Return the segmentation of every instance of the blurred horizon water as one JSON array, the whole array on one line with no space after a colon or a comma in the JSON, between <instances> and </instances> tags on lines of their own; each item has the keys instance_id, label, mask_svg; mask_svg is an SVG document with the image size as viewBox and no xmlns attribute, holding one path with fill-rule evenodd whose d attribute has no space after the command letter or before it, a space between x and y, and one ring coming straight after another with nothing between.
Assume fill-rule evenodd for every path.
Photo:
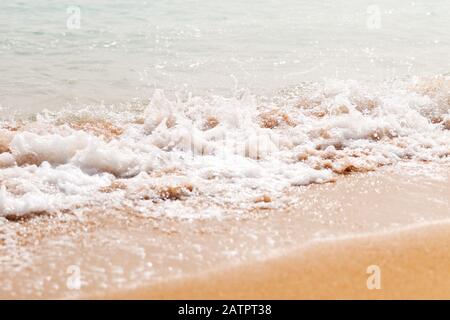
<instances>
[{"instance_id":1,"label":"blurred horizon water","mask_svg":"<svg viewBox=\"0 0 450 320\"><path fill-rule=\"evenodd\" d=\"M57 110L68 106L77 107L101 104L130 104L148 101L155 89L164 89L166 93L191 92L196 95L233 95L240 89L245 89L254 94L269 95L276 90L306 82L322 81L326 79L354 79L358 81L375 82L403 77L443 74L450 71L450 22L449 18L450 2L444 0L422 1L328 1L258 1L203 1L81 0L70 2L35 0L10 0L0 2L0 106L5 110L17 112L37 112L44 109Z\"/></svg>"}]
</instances>

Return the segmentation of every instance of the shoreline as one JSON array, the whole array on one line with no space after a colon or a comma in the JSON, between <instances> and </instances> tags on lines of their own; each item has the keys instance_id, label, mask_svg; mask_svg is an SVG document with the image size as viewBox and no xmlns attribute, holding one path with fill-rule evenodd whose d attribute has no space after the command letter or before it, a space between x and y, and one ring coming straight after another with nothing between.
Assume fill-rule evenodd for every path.
<instances>
[{"instance_id":1,"label":"shoreline","mask_svg":"<svg viewBox=\"0 0 450 320\"><path fill-rule=\"evenodd\" d=\"M4 257L0 271L0 297L7 299L15 298L46 299L119 299L176 299L223 298L246 299L370 298L415 297L420 294L430 298L449 297L450 281L441 268L450 267L450 234L448 165L415 167L414 173L409 166L397 166L373 172L345 176L331 184L311 185L297 189L285 196L296 201L284 210L258 210L239 218L195 220L142 217L119 211L93 211L81 216L82 220L67 214L58 218L44 215L14 222L5 220L2 226L6 236L7 244L0 253ZM356 292L367 280L366 267L380 262L391 261L386 268L381 266L383 274L393 268L404 272L395 276L401 279L394 283L400 290L398 295L384 291L367 293L367 288ZM418 269L396 258L406 255L408 261L426 265L433 261L435 265L427 266L436 273L423 276L423 282L434 281L441 292L423 285L407 286ZM82 287L74 290L67 285L75 267L80 271ZM350 264L354 261L366 261L358 265ZM430 257L427 250L438 254ZM348 260L349 265L338 265Z\"/></svg>"},{"instance_id":2,"label":"shoreline","mask_svg":"<svg viewBox=\"0 0 450 320\"><path fill-rule=\"evenodd\" d=\"M336 239L324 239L308 243L290 253L260 261L208 272L202 275L193 275L160 282L153 285L133 290L128 290L100 297L111 299L446 299L450 297L450 220L406 226L396 230L340 237ZM380 282L382 288L369 290L367 286L368 278L374 274L370 266L378 266L381 273Z\"/></svg>"}]
</instances>

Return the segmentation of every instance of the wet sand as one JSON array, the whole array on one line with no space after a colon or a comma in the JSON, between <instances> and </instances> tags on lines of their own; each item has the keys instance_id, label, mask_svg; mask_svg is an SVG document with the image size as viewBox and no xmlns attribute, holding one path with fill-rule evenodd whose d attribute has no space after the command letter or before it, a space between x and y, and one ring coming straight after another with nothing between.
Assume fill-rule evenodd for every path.
<instances>
[{"instance_id":1,"label":"wet sand","mask_svg":"<svg viewBox=\"0 0 450 320\"><path fill-rule=\"evenodd\" d=\"M168 281L135 290L122 292L106 296L110 298L133 299L450 299L450 220L444 217L449 215L450 186L448 182L448 171L444 166L444 180L434 186L430 184L431 179L419 171L411 177L391 172L391 179L386 179L390 172L380 174L384 182L373 187L377 196L370 192L363 196L364 183L361 183L361 176L351 178L341 184L339 202L345 207L344 213L350 220L357 221L359 215L373 218L381 224L387 225L394 216L405 221L393 228L372 230L354 235L336 236L325 239L313 240L291 251L274 258ZM406 223L405 210L413 216L421 212L424 220L417 223ZM356 197L342 197L342 193L349 191L348 186ZM432 221L441 210L441 218ZM327 190L328 196L333 197L333 190ZM363 174L363 179L372 180Z\"/></svg>"},{"instance_id":2,"label":"wet sand","mask_svg":"<svg viewBox=\"0 0 450 320\"><path fill-rule=\"evenodd\" d=\"M126 299L450 299L450 223L443 221L432 225L415 227L383 234L353 237L337 240L332 240L315 243L302 250L277 258L211 273L201 276L166 282L133 291L116 294L108 297ZM379 282L374 278L379 274Z\"/></svg>"},{"instance_id":3,"label":"wet sand","mask_svg":"<svg viewBox=\"0 0 450 320\"><path fill-rule=\"evenodd\" d=\"M93 210L77 216L70 212L60 215L43 215L16 221L0 221L0 298L59 298L137 298L141 299L216 298L449 298L450 242L450 226L448 165L409 166L385 167L375 172L342 176L334 183L294 188L286 191L287 208L262 208L239 214L209 219L180 219L141 216L125 211L109 211ZM381 271L381 290L368 290L366 284L368 276L367 267L371 265L378 265ZM69 287L74 275L73 268L80 269L81 288Z\"/></svg>"}]
</instances>

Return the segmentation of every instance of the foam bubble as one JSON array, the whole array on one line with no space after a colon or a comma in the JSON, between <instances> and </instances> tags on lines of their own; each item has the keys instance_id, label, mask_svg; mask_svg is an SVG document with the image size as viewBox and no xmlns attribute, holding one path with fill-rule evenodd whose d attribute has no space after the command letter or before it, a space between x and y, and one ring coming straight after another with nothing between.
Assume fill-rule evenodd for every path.
<instances>
[{"instance_id":1,"label":"foam bubble","mask_svg":"<svg viewBox=\"0 0 450 320\"><path fill-rule=\"evenodd\" d=\"M290 187L334 181L339 175L374 170L380 166L406 161L448 162L450 152L450 77L440 76L432 78L417 78L387 82L369 86L353 81L329 81L285 89L271 99L247 95L241 98L209 97L189 97L186 101L168 99L163 91L157 90L147 108L141 111L96 111L91 114L85 110L38 115L34 121L22 121L11 127L11 121L3 121L0 133L0 216L18 216L40 212L57 212L63 210L88 210L92 208L110 208L158 216L165 215L190 217L215 217L220 213L236 213L260 206L254 199L268 196L271 200L269 208L283 207L284 195Z\"/></svg>"}]
</instances>

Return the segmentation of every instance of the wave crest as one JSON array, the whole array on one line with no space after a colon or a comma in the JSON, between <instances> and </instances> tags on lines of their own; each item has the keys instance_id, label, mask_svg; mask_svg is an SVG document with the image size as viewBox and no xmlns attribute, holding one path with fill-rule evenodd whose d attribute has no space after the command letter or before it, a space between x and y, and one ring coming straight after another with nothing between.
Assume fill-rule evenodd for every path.
<instances>
[{"instance_id":1,"label":"wave crest","mask_svg":"<svg viewBox=\"0 0 450 320\"><path fill-rule=\"evenodd\" d=\"M2 120L0 132L0 216L19 216L41 211L84 210L97 206L104 208L123 208L147 215L173 215L183 217L205 217L227 212L241 212L243 208L277 208L283 205L283 196L287 189L301 185L334 181L338 175L374 170L378 167L400 161L447 161L450 154L450 78L445 75L431 78L416 78L381 83L376 86L369 86L353 81L331 81L309 84L283 90L270 99L247 94L238 99L217 96L203 97L190 97L186 100L168 99L163 91L157 90L146 108L141 111L81 110L37 115L35 120Z\"/></svg>"}]
</instances>

